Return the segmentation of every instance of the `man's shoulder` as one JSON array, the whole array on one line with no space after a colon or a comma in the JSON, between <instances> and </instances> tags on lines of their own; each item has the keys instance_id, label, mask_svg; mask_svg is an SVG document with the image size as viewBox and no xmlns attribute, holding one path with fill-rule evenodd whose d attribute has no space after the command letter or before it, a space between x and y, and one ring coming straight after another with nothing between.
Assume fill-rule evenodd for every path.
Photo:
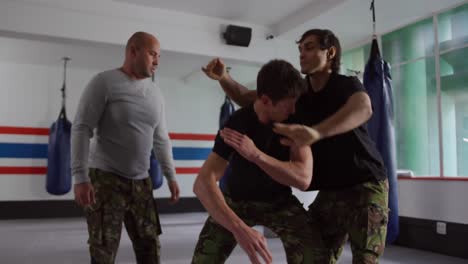
<instances>
[{"instance_id":1,"label":"man's shoulder","mask_svg":"<svg viewBox=\"0 0 468 264\"><path fill-rule=\"evenodd\" d=\"M253 108L253 104L251 104L240 108L235 111L234 110L233 117L234 115L241 116L245 116L250 115L254 112Z\"/></svg>"},{"instance_id":2,"label":"man's shoulder","mask_svg":"<svg viewBox=\"0 0 468 264\"><path fill-rule=\"evenodd\" d=\"M240 108L233 112L234 113L230 116L229 120L233 120L230 122L241 122L245 123L247 120L251 119L252 115L254 114L253 105L250 105Z\"/></svg>"},{"instance_id":3,"label":"man's shoulder","mask_svg":"<svg viewBox=\"0 0 468 264\"><path fill-rule=\"evenodd\" d=\"M229 117L224 125L225 126L243 133L253 124L255 119L254 120L255 115L253 110L253 106L246 106L237 110Z\"/></svg>"},{"instance_id":4,"label":"man's shoulder","mask_svg":"<svg viewBox=\"0 0 468 264\"><path fill-rule=\"evenodd\" d=\"M351 82L358 78L354 76L350 76L336 73L331 75L331 79L335 81L342 82Z\"/></svg>"},{"instance_id":5,"label":"man's shoulder","mask_svg":"<svg viewBox=\"0 0 468 264\"><path fill-rule=\"evenodd\" d=\"M365 91L364 87L360 80L355 76L350 76L338 74L333 74L331 78L330 82L328 86L330 92L345 95L345 97L349 97L350 96L356 92L363 91Z\"/></svg>"},{"instance_id":6,"label":"man's shoulder","mask_svg":"<svg viewBox=\"0 0 468 264\"><path fill-rule=\"evenodd\" d=\"M95 77L95 78L108 79L116 78L120 74L119 69L111 69L109 70L103 71L96 74Z\"/></svg>"}]
</instances>

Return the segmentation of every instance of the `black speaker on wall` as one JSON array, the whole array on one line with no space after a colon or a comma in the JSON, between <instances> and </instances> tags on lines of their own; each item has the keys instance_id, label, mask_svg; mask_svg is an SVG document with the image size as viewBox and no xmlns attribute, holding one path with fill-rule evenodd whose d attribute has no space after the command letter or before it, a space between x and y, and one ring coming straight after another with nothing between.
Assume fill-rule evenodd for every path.
<instances>
[{"instance_id":1,"label":"black speaker on wall","mask_svg":"<svg viewBox=\"0 0 468 264\"><path fill-rule=\"evenodd\" d=\"M228 25L225 32L224 32L223 36L226 41L226 44L231 45L247 47L249 46L251 40L252 30L251 28L232 25Z\"/></svg>"}]
</instances>

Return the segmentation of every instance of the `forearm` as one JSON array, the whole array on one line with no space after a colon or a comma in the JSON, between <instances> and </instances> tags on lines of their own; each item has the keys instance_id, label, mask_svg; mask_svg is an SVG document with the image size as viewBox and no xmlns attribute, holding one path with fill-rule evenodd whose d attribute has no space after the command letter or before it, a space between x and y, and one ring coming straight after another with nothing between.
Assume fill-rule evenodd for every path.
<instances>
[{"instance_id":1,"label":"forearm","mask_svg":"<svg viewBox=\"0 0 468 264\"><path fill-rule=\"evenodd\" d=\"M225 78L220 79L219 82L224 91L227 95L229 97L237 104L242 107L244 107L252 103L253 103L256 98L256 91L250 90L245 87L234 80L233 80L229 74L226 74Z\"/></svg>"},{"instance_id":2,"label":"forearm","mask_svg":"<svg viewBox=\"0 0 468 264\"><path fill-rule=\"evenodd\" d=\"M287 186L291 186L301 190L306 190L309 186L312 179L312 168L311 163L306 164L302 162L296 161L281 161L274 158L262 152L255 158L255 164L268 174L272 179L282 184Z\"/></svg>"},{"instance_id":3,"label":"forearm","mask_svg":"<svg viewBox=\"0 0 468 264\"><path fill-rule=\"evenodd\" d=\"M372 109L370 101L366 93L361 92L352 96L344 106L331 116L313 127L315 129L319 132L322 138L329 137L348 132L360 126L369 120L372 115Z\"/></svg>"},{"instance_id":4,"label":"forearm","mask_svg":"<svg viewBox=\"0 0 468 264\"><path fill-rule=\"evenodd\" d=\"M82 125L75 125L72 127L71 140L71 166L72 174L75 180L75 184L86 182L90 182L90 179L88 175L88 164L89 148L91 135L89 130L86 126Z\"/></svg>"},{"instance_id":5,"label":"forearm","mask_svg":"<svg viewBox=\"0 0 468 264\"><path fill-rule=\"evenodd\" d=\"M161 166L161 171L162 169L163 174L168 181L176 181L175 172L175 166L173 158L172 145L169 139L168 139L161 142L155 142L153 148L154 153L156 158Z\"/></svg>"},{"instance_id":6,"label":"forearm","mask_svg":"<svg viewBox=\"0 0 468 264\"><path fill-rule=\"evenodd\" d=\"M237 216L227 204L222 193L219 188L214 177L208 181L200 179L198 176L194 185L194 192L203 205L210 215L210 216L214 218L216 222L224 227L231 232L233 232L241 226L244 225L243 221Z\"/></svg>"},{"instance_id":7,"label":"forearm","mask_svg":"<svg viewBox=\"0 0 468 264\"><path fill-rule=\"evenodd\" d=\"M165 104L163 96L160 93L159 102L154 103L160 106L159 111L156 115L160 116L159 117L159 124L157 125L153 134L153 150L156 158L160 164L163 174L168 181L176 181L175 174L175 166L173 156L172 145L167 127L166 117L165 112Z\"/></svg>"}]
</instances>

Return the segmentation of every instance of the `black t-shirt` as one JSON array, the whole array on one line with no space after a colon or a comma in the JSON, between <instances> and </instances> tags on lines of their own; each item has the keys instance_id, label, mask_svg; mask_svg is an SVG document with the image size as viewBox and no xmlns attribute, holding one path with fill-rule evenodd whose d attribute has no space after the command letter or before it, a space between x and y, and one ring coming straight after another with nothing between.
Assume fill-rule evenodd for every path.
<instances>
[{"instance_id":1,"label":"black t-shirt","mask_svg":"<svg viewBox=\"0 0 468 264\"><path fill-rule=\"evenodd\" d=\"M230 169L226 171L226 191L231 198L236 201L259 201L272 202L292 193L291 188L275 181L269 176L259 167L253 163L245 159L232 148L224 142L218 133L215 140L213 151L224 159L229 161L229 165ZM250 137L253 141L258 149L271 156L279 160L285 161L289 160L289 148L281 145L279 141L280 137L272 131L272 124L262 124L259 120L254 110L253 105L242 108L235 112L226 123L225 126L235 130Z\"/></svg>"},{"instance_id":2,"label":"black t-shirt","mask_svg":"<svg viewBox=\"0 0 468 264\"><path fill-rule=\"evenodd\" d=\"M313 180L308 190L316 190L337 189L352 186L361 183L373 180L383 180L387 178L381 157L376 148L374 142L370 139L365 123L357 128L346 133L323 139L312 145L312 150L314 158ZM298 100L296 110L296 117L302 123L309 126L315 125L332 115L340 109L355 92L366 91L362 84L356 77L352 77L336 74L332 74L324 88L317 92L313 92L308 81L309 91Z\"/></svg>"}]
</instances>

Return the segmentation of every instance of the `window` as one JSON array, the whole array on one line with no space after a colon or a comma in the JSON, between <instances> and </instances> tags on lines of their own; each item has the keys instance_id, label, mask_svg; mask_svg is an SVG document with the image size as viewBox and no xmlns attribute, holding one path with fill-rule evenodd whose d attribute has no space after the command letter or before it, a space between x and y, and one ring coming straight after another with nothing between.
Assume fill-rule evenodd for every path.
<instances>
[{"instance_id":1,"label":"window","mask_svg":"<svg viewBox=\"0 0 468 264\"><path fill-rule=\"evenodd\" d=\"M363 73L370 53L370 44L366 44L366 45L347 51L342 54L341 67L341 73L345 75L353 76L357 76L362 80Z\"/></svg>"},{"instance_id":2,"label":"window","mask_svg":"<svg viewBox=\"0 0 468 264\"><path fill-rule=\"evenodd\" d=\"M437 96L435 80L435 73L434 58L430 57L398 65L392 68L392 80L394 96L396 144L397 154L397 163L398 169L411 170L415 176L437 176L440 174L439 163L439 144L437 110Z\"/></svg>"},{"instance_id":3,"label":"window","mask_svg":"<svg viewBox=\"0 0 468 264\"><path fill-rule=\"evenodd\" d=\"M468 3L381 36L381 50L384 58L392 67L392 86L394 95L396 147L397 151L397 165L399 170L411 170L415 176L431 176L468 177L468 59ZM368 58L370 45L366 45L344 52L342 60L342 74L351 75L363 71Z\"/></svg>"},{"instance_id":4,"label":"window","mask_svg":"<svg viewBox=\"0 0 468 264\"><path fill-rule=\"evenodd\" d=\"M467 59L468 55L468 4L464 5L441 14L437 16L438 36L439 41L440 59L441 104L443 145L443 152L444 176L468 176L468 63Z\"/></svg>"},{"instance_id":5,"label":"window","mask_svg":"<svg viewBox=\"0 0 468 264\"><path fill-rule=\"evenodd\" d=\"M438 110L434 52L434 32L432 19L426 19L416 23L382 36L382 46L384 59L392 65L392 78L394 96L396 144L397 154L397 165L399 169L412 171L414 175L427 176L440 176L439 159L439 139L437 114Z\"/></svg>"}]
</instances>

